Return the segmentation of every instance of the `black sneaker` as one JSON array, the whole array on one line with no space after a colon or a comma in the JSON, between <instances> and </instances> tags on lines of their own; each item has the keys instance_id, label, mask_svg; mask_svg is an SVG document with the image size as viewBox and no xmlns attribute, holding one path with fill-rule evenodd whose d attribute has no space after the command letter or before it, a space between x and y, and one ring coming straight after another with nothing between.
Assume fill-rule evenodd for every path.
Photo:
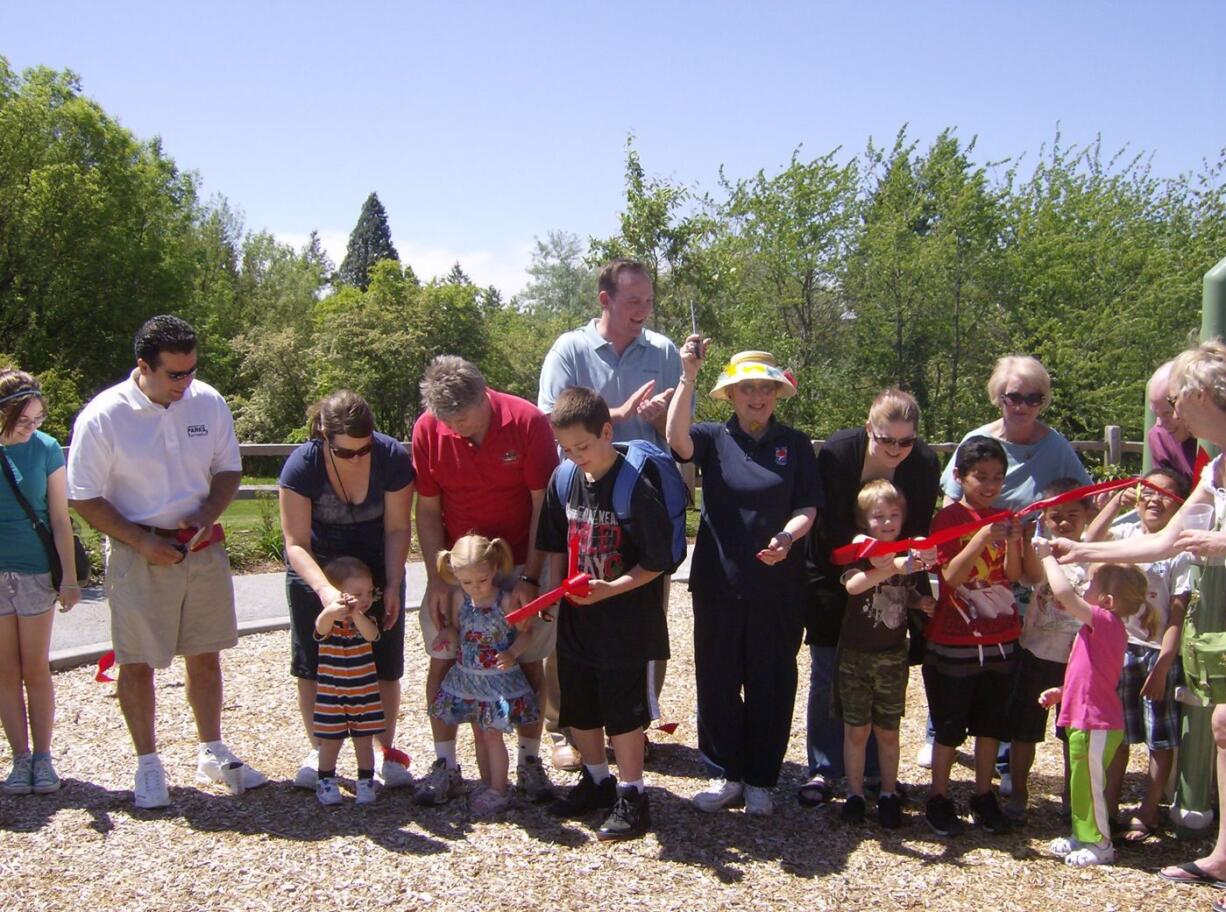
<instances>
[{"instance_id":1,"label":"black sneaker","mask_svg":"<svg viewBox=\"0 0 1226 912\"><path fill-rule=\"evenodd\" d=\"M973 796L970 801L970 808L973 821L991 834L1007 834L1012 832L1012 824L1000 809L993 791L987 793Z\"/></svg>"},{"instance_id":2,"label":"black sneaker","mask_svg":"<svg viewBox=\"0 0 1226 912\"><path fill-rule=\"evenodd\" d=\"M611 775L599 784L595 783L589 771L584 766L578 783L566 791L565 795L549 803L548 810L551 815L564 818L581 817L595 810L612 808L617 800L616 778Z\"/></svg>"},{"instance_id":3,"label":"black sneaker","mask_svg":"<svg viewBox=\"0 0 1226 912\"><path fill-rule=\"evenodd\" d=\"M606 841L631 839L643 836L650 827L650 818L648 798L645 791L632 787L626 790L618 792L610 814L597 831L598 839Z\"/></svg>"},{"instance_id":4,"label":"black sneaker","mask_svg":"<svg viewBox=\"0 0 1226 912\"><path fill-rule=\"evenodd\" d=\"M854 795L849 795L846 799L841 812L841 820L846 823L860 823L864 821L866 812L866 805L865 800L862 796Z\"/></svg>"},{"instance_id":5,"label":"black sneaker","mask_svg":"<svg viewBox=\"0 0 1226 912\"><path fill-rule=\"evenodd\" d=\"M898 829L901 825L903 816L901 800L897 793L878 797L877 806L877 818L880 825L887 829Z\"/></svg>"},{"instance_id":6,"label":"black sneaker","mask_svg":"<svg viewBox=\"0 0 1226 912\"><path fill-rule=\"evenodd\" d=\"M925 816L926 821L936 834L942 836L958 836L963 830L964 824L957 814L954 802L946 796L934 795L927 800Z\"/></svg>"}]
</instances>

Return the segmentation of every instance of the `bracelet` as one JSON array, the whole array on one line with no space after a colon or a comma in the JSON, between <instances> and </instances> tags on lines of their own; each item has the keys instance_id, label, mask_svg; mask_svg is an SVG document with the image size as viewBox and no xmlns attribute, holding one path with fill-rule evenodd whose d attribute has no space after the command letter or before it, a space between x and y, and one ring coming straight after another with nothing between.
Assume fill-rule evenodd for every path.
<instances>
[{"instance_id":1,"label":"bracelet","mask_svg":"<svg viewBox=\"0 0 1226 912\"><path fill-rule=\"evenodd\" d=\"M76 585L61 585L60 588L61 590L65 589L76 590L80 591L80 587Z\"/></svg>"},{"instance_id":2,"label":"bracelet","mask_svg":"<svg viewBox=\"0 0 1226 912\"><path fill-rule=\"evenodd\" d=\"M793 545L795 540L793 535L789 530L784 529L777 533L775 537L779 538L782 536L787 536L788 544L789 549Z\"/></svg>"},{"instance_id":3,"label":"bracelet","mask_svg":"<svg viewBox=\"0 0 1226 912\"><path fill-rule=\"evenodd\" d=\"M522 581L526 582L539 588L540 584L539 579L525 575L522 575L518 578Z\"/></svg>"}]
</instances>

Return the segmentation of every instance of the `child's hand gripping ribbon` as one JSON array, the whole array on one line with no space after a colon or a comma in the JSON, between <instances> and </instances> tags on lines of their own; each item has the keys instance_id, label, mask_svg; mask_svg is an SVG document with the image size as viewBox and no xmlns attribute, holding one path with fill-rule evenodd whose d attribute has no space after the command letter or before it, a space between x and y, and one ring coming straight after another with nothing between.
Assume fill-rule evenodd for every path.
<instances>
[{"instance_id":1,"label":"child's hand gripping ribbon","mask_svg":"<svg viewBox=\"0 0 1226 912\"><path fill-rule=\"evenodd\" d=\"M513 612L506 615L506 621L510 624L514 625L534 616L566 596L586 597L590 592L590 574L578 572L578 540L576 535L571 535L568 541L568 550L569 562L567 579L559 586L547 592Z\"/></svg>"}]
</instances>

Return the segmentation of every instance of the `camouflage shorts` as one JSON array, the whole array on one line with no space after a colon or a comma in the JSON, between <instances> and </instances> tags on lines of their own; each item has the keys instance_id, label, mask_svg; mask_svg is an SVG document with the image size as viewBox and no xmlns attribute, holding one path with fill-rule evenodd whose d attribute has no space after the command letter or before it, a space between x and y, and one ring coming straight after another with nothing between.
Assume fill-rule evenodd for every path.
<instances>
[{"instance_id":1,"label":"camouflage shorts","mask_svg":"<svg viewBox=\"0 0 1226 912\"><path fill-rule=\"evenodd\" d=\"M882 652L865 652L839 647L833 693L833 714L849 725L858 726L871 724L886 730L897 730L905 707L905 697L909 674L907 651L903 648Z\"/></svg>"}]
</instances>

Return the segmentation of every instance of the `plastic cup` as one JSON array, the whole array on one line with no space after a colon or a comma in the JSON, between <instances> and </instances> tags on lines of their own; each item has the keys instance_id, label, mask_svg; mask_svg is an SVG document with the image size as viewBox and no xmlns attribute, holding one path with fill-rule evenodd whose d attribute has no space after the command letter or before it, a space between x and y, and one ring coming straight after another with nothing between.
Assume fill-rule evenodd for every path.
<instances>
[{"instance_id":1,"label":"plastic cup","mask_svg":"<svg viewBox=\"0 0 1226 912\"><path fill-rule=\"evenodd\" d=\"M1209 530L1213 528L1215 515L1214 506L1209 504L1195 504L1185 508L1183 514L1184 528L1190 530ZM1210 561L1207 557L1195 557L1192 562L1204 568Z\"/></svg>"}]
</instances>

